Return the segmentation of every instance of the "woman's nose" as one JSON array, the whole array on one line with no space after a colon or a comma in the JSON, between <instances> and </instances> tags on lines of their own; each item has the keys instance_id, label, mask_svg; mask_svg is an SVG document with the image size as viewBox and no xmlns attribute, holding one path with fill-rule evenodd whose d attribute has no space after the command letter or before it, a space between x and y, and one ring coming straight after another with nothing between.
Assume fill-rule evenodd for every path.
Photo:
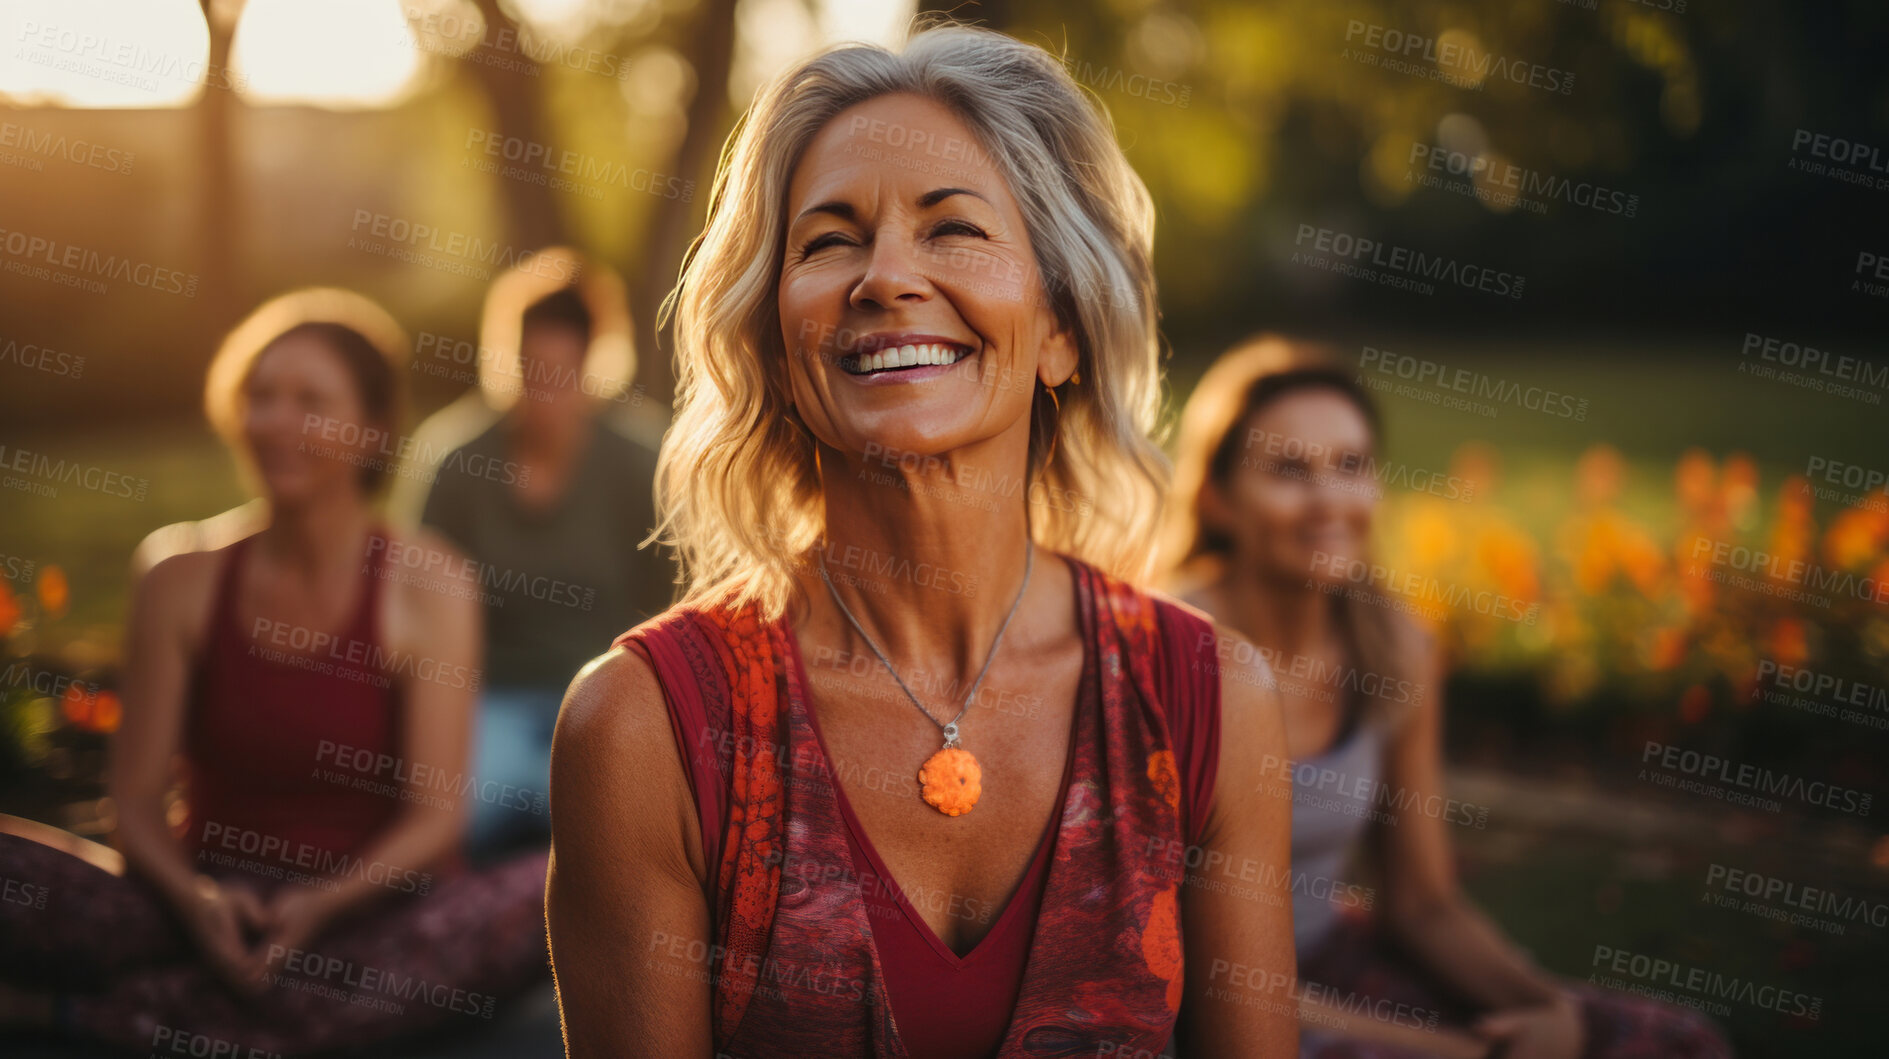
<instances>
[{"instance_id":1,"label":"woman's nose","mask_svg":"<svg viewBox=\"0 0 1889 1059\"><path fill-rule=\"evenodd\" d=\"M906 240L887 237L883 234L875 237L867 248L864 272L849 294L849 301L854 309L887 309L897 304L926 300L933 289L923 269L916 249Z\"/></svg>"}]
</instances>

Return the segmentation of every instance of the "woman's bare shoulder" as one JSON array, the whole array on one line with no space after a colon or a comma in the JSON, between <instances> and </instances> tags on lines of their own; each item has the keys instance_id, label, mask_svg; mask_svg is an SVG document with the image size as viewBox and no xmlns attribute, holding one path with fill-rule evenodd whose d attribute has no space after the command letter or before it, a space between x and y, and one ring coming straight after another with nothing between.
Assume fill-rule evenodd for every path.
<instances>
[{"instance_id":1,"label":"woman's bare shoulder","mask_svg":"<svg viewBox=\"0 0 1889 1059\"><path fill-rule=\"evenodd\" d=\"M696 810L659 681L647 658L628 646L616 647L585 665L569 686L555 727L551 759L553 842L621 842L624 850L664 856L678 870L689 870L699 883L706 878Z\"/></svg>"},{"instance_id":2,"label":"woman's bare shoulder","mask_svg":"<svg viewBox=\"0 0 1889 1059\"><path fill-rule=\"evenodd\" d=\"M132 621L153 623L167 635L181 638L184 642L194 644L200 637L210 618L227 555L221 548L177 551L159 560L142 573L134 576Z\"/></svg>"}]
</instances>

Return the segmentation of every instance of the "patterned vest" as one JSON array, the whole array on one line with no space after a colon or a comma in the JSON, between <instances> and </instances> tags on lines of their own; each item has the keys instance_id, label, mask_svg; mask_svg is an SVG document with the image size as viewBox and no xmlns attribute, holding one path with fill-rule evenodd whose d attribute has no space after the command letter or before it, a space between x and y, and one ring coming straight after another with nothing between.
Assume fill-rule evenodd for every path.
<instances>
[{"instance_id":1,"label":"patterned vest","mask_svg":"<svg viewBox=\"0 0 1889 1059\"><path fill-rule=\"evenodd\" d=\"M718 1054L740 1059L782 1056L908 1056L885 996L878 954L858 881L869 866L854 865L830 770L808 719L808 697L789 655L791 634L784 621L762 623L753 607L676 607L619 637L643 647L665 689L692 684L702 699L725 787L719 840L704 841L714 875L713 929L722 955L714 967L713 1034ZM1180 1008L1183 960L1177 873L1169 853L1184 839L1181 785L1162 696L1205 692L1185 659L1164 657L1159 621L1184 623L1185 643L1211 644L1211 625L1189 609L1152 596L1079 560L1070 559L1099 693L1078 704L1071 778L1018 998L999 1057L1094 1055L1103 1043L1129 1054L1165 1047ZM783 873L782 865L849 865L851 872Z\"/></svg>"}]
</instances>

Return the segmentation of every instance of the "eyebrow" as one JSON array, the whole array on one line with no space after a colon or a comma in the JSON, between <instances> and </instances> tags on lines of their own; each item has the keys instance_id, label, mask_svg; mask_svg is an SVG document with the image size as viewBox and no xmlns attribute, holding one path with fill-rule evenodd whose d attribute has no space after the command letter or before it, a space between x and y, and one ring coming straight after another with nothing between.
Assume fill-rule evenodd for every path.
<instances>
[{"instance_id":1,"label":"eyebrow","mask_svg":"<svg viewBox=\"0 0 1889 1059\"><path fill-rule=\"evenodd\" d=\"M839 200L831 200L810 207L800 213L795 219L795 224L817 214L826 214L848 221L857 220L857 211L852 204ZM987 198L974 190L958 187L936 188L916 200L920 208L928 209L947 199L959 195L967 195L989 203Z\"/></svg>"},{"instance_id":2,"label":"eyebrow","mask_svg":"<svg viewBox=\"0 0 1889 1059\"><path fill-rule=\"evenodd\" d=\"M918 202L921 208L929 208L951 197L958 195L969 195L984 201L989 202L982 195L970 189L958 187L947 187L933 190L920 198Z\"/></svg>"}]
</instances>

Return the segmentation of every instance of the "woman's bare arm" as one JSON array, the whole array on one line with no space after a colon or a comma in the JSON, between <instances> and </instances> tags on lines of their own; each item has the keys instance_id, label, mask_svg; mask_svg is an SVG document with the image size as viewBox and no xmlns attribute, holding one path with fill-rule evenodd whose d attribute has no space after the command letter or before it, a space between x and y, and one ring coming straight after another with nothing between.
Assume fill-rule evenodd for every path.
<instances>
[{"instance_id":1,"label":"woman's bare arm","mask_svg":"<svg viewBox=\"0 0 1889 1059\"><path fill-rule=\"evenodd\" d=\"M1419 685L1431 691L1403 724L1387 752L1385 780L1399 803L1414 807L1398 814L1394 824L1379 824L1375 829L1383 855L1386 884L1385 924L1429 968L1473 1000L1496 1009L1548 1004L1556 998L1555 988L1545 975L1466 899L1458 885L1446 811L1429 811L1427 807L1447 805L1442 772L1442 715L1440 667L1426 645L1422 655Z\"/></svg>"},{"instance_id":2,"label":"woman's bare arm","mask_svg":"<svg viewBox=\"0 0 1889 1059\"><path fill-rule=\"evenodd\" d=\"M1257 649L1220 651L1220 658L1245 658L1249 661L1221 661L1221 748L1213 798L1198 856L1191 854L1181 901L1186 965L1179 1041L1186 1055L1291 1059L1297 1056L1296 973L1290 894L1290 782L1282 763L1286 756L1283 722L1270 671ZM1219 626L1216 635L1244 644L1238 634Z\"/></svg>"},{"instance_id":3,"label":"woman's bare arm","mask_svg":"<svg viewBox=\"0 0 1889 1059\"><path fill-rule=\"evenodd\" d=\"M710 977L720 972L704 883L707 877L695 807L667 717L662 691L647 661L632 649L618 648L590 664L577 677L566 696L554 734L551 771L552 850L546 900L553 969L570 1059L632 1055L661 1055L709 1059L713 1054Z\"/></svg>"},{"instance_id":4,"label":"woman's bare arm","mask_svg":"<svg viewBox=\"0 0 1889 1059\"><path fill-rule=\"evenodd\" d=\"M174 780L172 767L182 739L190 665L199 631L205 621L217 567L214 553L190 553L163 560L134 584L121 689L124 706L122 726L112 738L108 786L118 814L117 842L130 869L149 881L175 905L182 907L196 895L200 885L199 872L175 839L164 815L164 799Z\"/></svg>"},{"instance_id":5,"label":"woman's bare arm","mask_svg":"<svg viewBox=\"0 0 1889 1059\"><path fill-rule=\"evenodd\" d=\"M128 869L151 883L175 910L209 966L226 982L241 991L256 990L263 952L250 937L266 928L267 915L256 892L239 884L225 885L200 872L173 835L165 814L165 798L174 781L172 766L181 744L186 716L189 672L211 609L220 556L199 551L166 559L135 580L121 688L125 706L123 724L112 740L108 787L118 813L117 841Z\"/></svg>"}]
</instances>

